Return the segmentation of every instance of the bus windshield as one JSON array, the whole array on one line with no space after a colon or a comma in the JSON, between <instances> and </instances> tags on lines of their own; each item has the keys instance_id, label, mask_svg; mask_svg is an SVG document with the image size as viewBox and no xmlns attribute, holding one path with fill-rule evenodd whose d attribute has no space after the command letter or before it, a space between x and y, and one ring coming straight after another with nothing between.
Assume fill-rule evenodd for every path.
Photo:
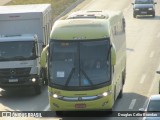
<instances>
[{"instance_id":1,"label":"bus windshield","mask_svg":"<svg viewBox=\"0 0 160 120\"><path fill-rule=\"evenodd\" d=\"M79 41L73 41L67 42L63 41L57 41L55 40L50 42L50 47L49 68L49 76L51 84L61 87L64 89L75 89L90 88L90 89L97 86L102 86L111 80L111 73L110 52L110 44L109 40Z\"/></svg>"},{"instance_id":2,"label":"bus windshield","mask_svg":"<svg viewBox=\"0 0 160 120\"><path fill-rule=\"evenodd\" d=\"M9 42L0 42L0 61L10 61L25 60L31 60L35 58L36 54L35 42L33 41L13 41Z\"/></svg>"}]
</instances>

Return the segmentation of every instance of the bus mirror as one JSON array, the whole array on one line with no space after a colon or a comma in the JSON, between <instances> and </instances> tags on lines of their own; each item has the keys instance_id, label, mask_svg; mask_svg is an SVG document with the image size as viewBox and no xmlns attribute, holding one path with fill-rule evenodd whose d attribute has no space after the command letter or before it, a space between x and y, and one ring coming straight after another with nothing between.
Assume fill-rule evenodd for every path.
<instances>
[{"instance_id":1,"label":"bus mirror","mask_svg":"<svg viewBox=\"0 0 160 120\"><path fill-rule=\"evenodd\" d=\"M47 57L48 47L50 46L47 45L42 51L40 59L40 62L41 68L45 68L47 63Z\"/></svg>"},{"instance_id":2,"label":"bus mirror","mask_svg":"<svg viewBox=\"0 0 160 120\"><path fill-rule=\"evenodd\" d=\"M113 67L116 63L116 50L114 46L115 45L112 45L111 50L111 63Z\"/></svg>"}]
</instances>

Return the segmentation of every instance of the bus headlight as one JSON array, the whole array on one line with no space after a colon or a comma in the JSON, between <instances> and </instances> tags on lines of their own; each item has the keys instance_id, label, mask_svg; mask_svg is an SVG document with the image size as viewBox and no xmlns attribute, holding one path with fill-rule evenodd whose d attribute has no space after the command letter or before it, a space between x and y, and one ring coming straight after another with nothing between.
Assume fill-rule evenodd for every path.
<instances>
[{"instance_id":1,"label":"bus headlight","mask_svg":"<svg viewBox=\"0 0 160 120\"><path fill-rule=\"evenodd\" d=\"M50 96L56 99L59 99L63 97L55 93L50 93L49 91Z\"/></svg>"},{"instance_id":2,"label":"bus headlight","mask_svg":"<svg viewBox=\"0 0 160 120\"><path fill-rule=\"evenodd\" d=\"M97 96L101 97L105 97L111 94L111 91L108 91L104 92L100 95Z\"/></svg>"},{"instance_id":3,"label":"bus headlight","mask_svg":"<svg viewBox=\"0 0 160 120\"><path fill-rule=\"evenodd\" d=\"M105 92L102 94L105 98L108 94L108 92Z\"/></svg>"}]
</instances>

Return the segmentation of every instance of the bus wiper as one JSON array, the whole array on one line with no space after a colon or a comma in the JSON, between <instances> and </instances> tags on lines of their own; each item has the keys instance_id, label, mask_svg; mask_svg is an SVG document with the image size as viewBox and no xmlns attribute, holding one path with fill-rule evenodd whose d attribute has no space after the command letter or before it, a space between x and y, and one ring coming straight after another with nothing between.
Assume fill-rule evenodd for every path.
<instances>
[{"instance_id":1,"label":"bus wiper","mask_svg":"<svg viewBox=\"0 0 160 120\"><path fill-rule=\"evenodd\" d=\"M67 79L65 86L67 86L69 83L74 72L75 71L75 67L73 67Z\"/></svg>"},{"instance_id":2,"label":"bus wiper","mask_svg":"<svg viewBox=\"0 0 160 120\"><path fill-rule=\"evenodd\" d=\"M90 84L93 85L92 81L91 80L83 69L80 69L85 77L86 77Z\"/></svg>"}]
</instances>

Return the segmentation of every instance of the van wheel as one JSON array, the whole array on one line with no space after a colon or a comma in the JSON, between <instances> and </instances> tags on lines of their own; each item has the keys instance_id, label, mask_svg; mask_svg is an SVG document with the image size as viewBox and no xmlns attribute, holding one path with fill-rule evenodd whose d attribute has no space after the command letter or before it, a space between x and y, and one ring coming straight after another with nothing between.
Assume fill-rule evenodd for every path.
<instances>
[{"instance_id":1,"label":"van wheel","mask_svg":"<svg viewBox=\"0 0 160 120\"><path fill-rule=\"evenodd\" d=\"M155 17L155 13L153 13L152 16Z\"/></svg>"},{"instance_id":2,"label":"van wheel","mask_svg":"<svg viewBox=\"0 0 160 120\"><path fill-rule=\"evenodd\" d=\"M114 103L116 100L116 86L114 89Z\"/></svg>"},{"instance_id":3,"label":"van wheel","mask_svg":"<svg viewBox=\"0 0 160 120\"><path fill-rule=\"evenodd\" d=\"M134 13L133 12L133 17L136 18L136 14Z\"/></svg>"},{"instance_id":4,"label":"van wheel","mask_svg":"<svg viewBox=\"0 0 160 120\"><path fill-rule=\"evenodd\" d=\"M39 85L35 85L37 86L34 86L35 91L37 95L41 94L41 86Z\"/></svg>"}]
</instances>

